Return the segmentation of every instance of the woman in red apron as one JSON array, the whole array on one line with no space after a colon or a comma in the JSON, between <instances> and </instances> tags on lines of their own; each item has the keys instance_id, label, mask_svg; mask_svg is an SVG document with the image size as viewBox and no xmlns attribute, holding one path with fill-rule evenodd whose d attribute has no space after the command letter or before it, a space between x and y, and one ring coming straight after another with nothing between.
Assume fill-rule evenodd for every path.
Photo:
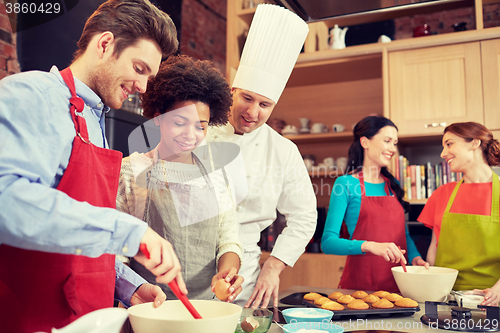
<instances>
[{"instance_id":1,"label":"woman in red apron","mask_svg":"<svg viewBox=\"0 0 500 333\"><path fill-rule=\"evenodd\" d=\"M408 254L413 265L426 265L415 246L405 226L404 207L408 204L402 201L404 193L395 179L387 169L393 156L397 150L397 128L392 121L384 117L370 116L357 123L354 129L354 141L349 150L349 155L352 171L336 180L331 196L329 209L322 240L322 251L328 254L348 255L338 288L368 290L382 290L393 292L399 292L390 268L402 263L406 263ZM351 236L342 240L341 227Z\"/></svg>"},{"instance_id":2,"label":"woman in red apron","mask_svg":"<svg viewBox=\"0 0 500 333\"><path fill-rule=\"evenodd\" d=\"M499 200L500 187L498 177L490 167L500 165L500 145L487 128L480 124L472 122L452 124L445 128L443 139L443 149L441 156L448 164L452 172L463 173L463 177L460 181L441 185L429 198L418 220L433 229L433 235L427 258L430 263L438 266L458 269L459 273L453 290L481 289L485 297L484 305L497 305L500 300L500 232Z\"/></svg>"}]
</instances>

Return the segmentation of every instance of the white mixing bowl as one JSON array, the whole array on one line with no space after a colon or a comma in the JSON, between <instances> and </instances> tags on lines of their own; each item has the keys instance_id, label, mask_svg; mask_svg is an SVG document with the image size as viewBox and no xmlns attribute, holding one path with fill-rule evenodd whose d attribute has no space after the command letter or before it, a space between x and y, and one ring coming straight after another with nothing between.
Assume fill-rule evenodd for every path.
<instances>
[{"instance_id":1,"label":"white mixing bowl","mask_svg":"<svg viewBox=\"0 0 500 333\"><path fill-rule=\"evenodd\" d=\"M452 289L458 274L458 270L449 268L431 266L428 270L422 266L407 266L407 272L404 272L401 266L392 267L392 272L398 287L402 295L418 302L433 301L444 301Z\"/></svg>"},{"instance_id":2,"label":"white mixing bowl","mask_svg":"<svg viewBox=\"0 0 500 333\"><path fill-rule=\"evenodd\" d=\"M207 300L190 300L203 319L194 319L190 313L180 301L176 300L166 301L158 308L154 308L153 303L146 303L130 307L128 310L130 322L135 333L149 333L153 332L158 333L197 333L201 332L206 333L234 333L242 310L240 306L231 303Z\"/></svg>"}]
</instances>

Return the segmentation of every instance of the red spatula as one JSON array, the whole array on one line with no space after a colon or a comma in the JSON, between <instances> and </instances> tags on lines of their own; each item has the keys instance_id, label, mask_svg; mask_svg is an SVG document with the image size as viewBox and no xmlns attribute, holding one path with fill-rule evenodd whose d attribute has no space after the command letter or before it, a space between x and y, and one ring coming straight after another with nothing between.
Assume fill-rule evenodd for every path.
<instances>
[{"instance_id":1,"label":"red spatula","mask_svg":"<svg viewBox=\"0 0 500 333\"><path fill-rule=\"evenodd\" d=\"M200 315L189 300L186 295L185 295L180 292L178 284L176 280L175 279L168 283L169 287L175 295L184 305L193 316L196 319L202 319L201 315ZM147 249L146 244L141 244L140 246L140 250L149 260L150 256L149 252Z\"/></svg>"}]
</instances>

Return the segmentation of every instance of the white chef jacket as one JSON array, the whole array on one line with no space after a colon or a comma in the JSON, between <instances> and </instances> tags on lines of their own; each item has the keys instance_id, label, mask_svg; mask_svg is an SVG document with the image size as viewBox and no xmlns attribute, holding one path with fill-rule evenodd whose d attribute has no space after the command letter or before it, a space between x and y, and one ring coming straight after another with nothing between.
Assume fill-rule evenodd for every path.
<instances>
[{"instance_id":1,"label":"white chef jacket","mask_svg":"<svg viewBox=\"0 0 500 333\"><path fill-rule=\"evenodd\" d=\"M237 216L240 224L239 235L244 248L244 257L240 273L244 278L243 291L238 298L245 301L249 298L252 292L260 270L259 263L260 249L257 244L260 239L261 231L268 227L277 217L277 210L286 217L286 226L276 240L271 255L279 259L289 266L293 266L303 252L315 231L317 219L316 198L309 175L298 149L294 143L283 137L266 124L250 133L241 135L234 134L234 127L229 123L222 127L210 127L206 138L207 142L231 142L239 145L244 160L248 189L248 196L237 206Z\"/></svg>"}]
</instances>

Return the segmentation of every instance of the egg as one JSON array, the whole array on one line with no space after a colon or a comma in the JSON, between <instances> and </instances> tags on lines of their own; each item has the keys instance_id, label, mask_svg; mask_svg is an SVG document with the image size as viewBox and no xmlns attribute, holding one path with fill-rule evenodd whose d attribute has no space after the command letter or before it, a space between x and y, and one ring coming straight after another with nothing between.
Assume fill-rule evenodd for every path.
<instances>
[{"instance_id":1,"label":"egg","mask_svg":"<svg viewBox=\"0 0 500 333\"><path fill-rule=\"evenodd\" d=\"M231 292L229 292L229 287L232 285L223 279L219 279L221 280L218 280L214 287L214 291L217 298L223 301L226 301L231 294Z\"/></svg>"},{"instance_id":2,"label":"egg","mask_svg":"<svg viewBox=\"0 0 500 333\"><path fill-rule=\"evenodd\" d=\"M255 330L259 325L258 321L256 320L252 317L246 317L241 323L240 325L243 330L244 331L248 333L254 332Z\"/></svg>"}]
</instances>

